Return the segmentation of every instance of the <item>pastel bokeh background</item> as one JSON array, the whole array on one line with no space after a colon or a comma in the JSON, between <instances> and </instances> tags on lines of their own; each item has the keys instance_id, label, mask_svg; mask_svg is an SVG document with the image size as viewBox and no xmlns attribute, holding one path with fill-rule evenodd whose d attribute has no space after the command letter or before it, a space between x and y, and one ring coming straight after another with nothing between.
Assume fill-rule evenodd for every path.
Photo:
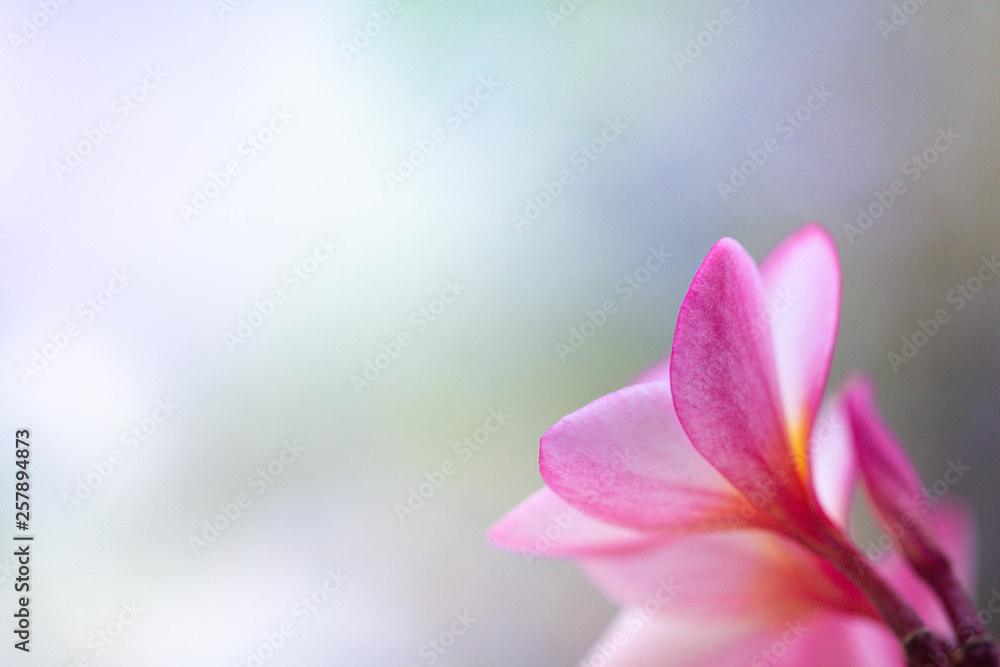
<instances>
[{"instance_id":1,"label":"pastel bokeh background","mask_svg":"<svg viewBox=\"0 0 1000 667\"><path fill-rule=\"evenodd\" d=\"M236 0L128 3L11 0L0 13L0 179L0 361L3 434L32 430L33 652L23 657L4 629L3 664L226 665L571 665L582 657L615 612L572 563L527 560L488 545L486 527L539 485L537 440L557 419L621 385L668 352L677 309L696 268L718 237L734 236L758 259L784 235L813 219L832 231L844 266L844 303L831 387L856 368L874 375L886 413L931 485L957 460L972 468L947 494L969 499L980 517L980 605L999 588L1000 280L990 280L961 304L948 296L1000 252L1000 10L995 3L901 3L702 2L349 2ZM560 355L557 346L609 298L617 308L577 352ZM949 318L905 364L889 361L939 308ZM652 250L671 255L638 289L620 287ZM10 556L0 557L0 608L9 620L14 606ZM422 484L442 482L411 514L399 511ZM452 627L464 629L442 654L428 647ZM0 475L0 495L12 498L13 454ZM505 415L501 428L482 438L491 410ZM0 537L14 531L11 500ZM861 523L859 541L875 536Z\"/></svg>"}]
</instances>

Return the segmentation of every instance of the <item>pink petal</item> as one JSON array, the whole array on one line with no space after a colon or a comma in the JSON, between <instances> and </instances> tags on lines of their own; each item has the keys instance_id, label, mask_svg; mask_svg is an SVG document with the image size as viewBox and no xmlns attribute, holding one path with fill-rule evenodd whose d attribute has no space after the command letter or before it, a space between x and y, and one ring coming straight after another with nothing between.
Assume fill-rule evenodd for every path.
<instances>
[{"instance_id":1,"label":"pink petal","mask_svg":"<svg viewBox=\"0 0 1000 667\"><path fill-rule=\"evenodd\" d=\"M784 619L769 626L693 623L689 620L671 616L645 619L639 610L630 608L622 611L581 663L581 667L766 667L905 667L905 661L897 640L883 625L872 620L832 613L822 613Z\"/></svg>"},{"instance_id":2,"label":"pink petal","mask_svg":"<svg viewBox=\"0 0 1000 667\"><path fill-rule=\"evenodd\" d=\"M539 464L543 479L556 494L591 516L611 524L663 533L700 531L728 527L746 504L735 489L695 451L680 425L672 408L669 384L660 382L629 386L599 399L562 419L542 437ZM768 518L757 513L755 519L763 523Z\"/></svg>"},{"instance_id":3,"label":"pink petal","mask_svg":"<svg viewBox=\"0 0 1000 667\"><path fill-rule=\"evenodd\" d=\"M959 581L967 591L975 591L976 585L978 542L978 534L974 512L966 503L957 498L950 498L935 505L933 513L928 518L934 534L950 562Z\"/></svg>"},{"instance_id":4,"label":"pink petal","mask_svg":"<svg viewBox=\"0 0 1000 667\"><path fill-rule=\"evenodd\" d=\"M733 239L722 239L713 247L695 277L680 310L674 338L670 372L676 412L695 448L742 493L763 495L773 514L802 517L808 504L804 482L791 451L779 393L772 339L761 316L764 311L764 291L758 269L746 251Z\"/></svg>"},{"instance_id":5,"label":"pink petal","mask_svg":"<svg viewBox=\"0 0 1000 667\"><path fill-rule=\"evenodd\" d=\"M669 382L669 366L670 356L668 355L661 359L654 364L646 368L631 380L630 384L636 384L652 382Z\"/></svg>"},{"instance_id":6,"label":"pink petal","mask_svg":"<svg viewBox=\"0 0 1000 667\"><path fill-rule=\"evenodd\" d=\"M918 576L904 559L896 551L889 551L882 554L878 560L879 569L899 594L918 614L928 628L938 636L953 638L954 634L946 612L934 591ZM867 552L872 553L870 547Z\"/></svg>"},{"instance_id":7,"label":"pink petal","mask_svg":"<svg viewBox=\"0 0 1000 667\"><path fill-rule=\"evenodd\" d=\"M925 612L922 616L930 628L944 632L948 626L938 601L944 602L962 641L981 632L982 628L975 617L976 611L967 594L972 566L970 554L974 551L974 530L966 513L946 505L936 512L931 498L925 495L916 472L892 432L879 415L874 405L874 390L869 380L859 377L853 379L846 393L846 402L854 436L860 468L868 496L885 533L878 539L883 542L895 541L910 568L890 562L891 573L899 590L911 600L911 605ZM958 460L949 462L949 469L943 473L941 483L956 484L965 471ZM935 588L936 597L924 582ZM878 543L878 551L889 545ZM868 546L869 558L875 549ZM965 586L965 595L958 589Z\"/></svg>"},{"instance_id":8,"label":"pink petal","mask_svg":"<svg viewBox=\"0 0 1000 667\"><path fill-rule=\"evenodd\" d=\"M932 562L940 550L927 520L931 502L925 497L918 474L888 426L882 419L874 405L874 388L867 378L856 376L850 380L844 393L847 411L852 430L860 470L866 490L882 527L896 538L909 561L918 566Z\"/></svg>"},{"instance_id":9,"label":"pink petal","mask_svg":"<svg viewBox=\"0 0 1000 667\"><path fill-rule=\"evenodd\" d=\"M763 319L769 323L774 342L775 358L783 408L796 456L805 456L805 444L825 388L836 337L840 310L841 274L835 244L826 229L813 222L792 234L770 252L760 266L764 289L764 304Z\"/></svg>"},{"instance_id":10,"label":"pink petal","mask_svg":"<svg viewBox=\"0 0 1000 667\"><path fill-rule=\"evenodd\" d=\"M639 609L624 609L615 619L585 657L578 663L578 667L710 667L746 667L749 663L741 657L749 654L744 647L756 647L762 639L770 634L770 629L746 624L720 623L708 623L672 616L648 616Z\"/></svg>"},{"instance_id":11,"label":"pink petal","mask_svg":"<svg viewBox=\"0 0 1000 667\"><path fill-rule=\"evenodd\" d=\"M810 442L810 464L813 487L821 506L832 521L843 529L847 528L857 479L857 462L851 429L842 400L838 397L823 406L814 425Z\"/></svg>"},{"instance_id":12,"label":"pink petal","mask_svg":"<svg viewBox=\"0 0 1000 667\"><path fill-rule=\"evenodd\" d=\"M587 558L580 563L594 582L610 599L620 605L644 608L652 615L659 612L716 620L726 618L756 619L760 624L832 608L875 617L877 613L861 592L833 567L790 539L769 531L745 530L685 536L647 550L619 556Z\"/></svg>"},{"instance_id":13,"label":"pink petal","mask_svg":"<svg viewBox=\"0 0 1000 667\"><path fill-rule=\"evenodd\" d=\"M665 539L655 534L612 525L591 518L558 496L547 487L543 487L504 516L489 530L488 537L498 546L522 553L529 562L536 557L575 557L617 554L646 548Z\"/></svg>"},{"instance_id":14,"label":"pink petal","mask_svg":"<svg viewBox=\"0 0 1000 667\"><path fill-rule=\"evenodd\" d=\"M776 664L785 667L906 667L906 661L898 640L885 625L872 619L829 613L814 617L788 621L784 627L778 628L751 659L750 665L769 665Z\"/></svg>"}]
</instances>

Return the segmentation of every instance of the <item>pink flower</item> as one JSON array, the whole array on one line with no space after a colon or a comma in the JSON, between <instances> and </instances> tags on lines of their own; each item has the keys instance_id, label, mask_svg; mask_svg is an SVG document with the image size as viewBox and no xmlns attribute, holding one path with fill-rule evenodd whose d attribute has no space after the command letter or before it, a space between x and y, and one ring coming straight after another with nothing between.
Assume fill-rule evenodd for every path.
<instances>
[{"instance_id":1,"label":"pink flower","mask_svg":"<svg viewBox=\"0 0 1000 667\"><path fill-rule=\"evenodd\" d=\"M954 571L953 560L947 552L949 544L934 527L932 506L921 486L919 476L893 435L874 408L874 391L868 379L858 378L848 385L845 401L865 488L879 521L887 534L891 535L913 570L933 591L941 601L955 631L957 643L965 649L966 661L959 664L996 666L998 662L997 649L966 592L971 589L965 570ZM956 482L963 470L960 463L951 466L943 481L949 482L949 473Z\"/></svg>"},{"instance_id":2,"label":"pink flower","mask_svg":"<svg viewBox=\"0 0 1000 667\"><path fill-rule=\"evenodd\" d=\"M787 238L758 266L737 242L724 238L710 250L681 305L670 358L642 374L634 384L599 399L560 420L542 437L538 464L546 485L496 524L489 533L495 544L532 556L575 557L601 589L624 609L586 664L632 666L771 664L780 651L784 665L906 665L901 640L913 665L943 646L925 630L925 621L941 633L949 628L933 596L920 595L922 585L898 559L889 558L877 569L847 540L845 529L858 467L853 440L862 433L846 422L861 415L855 389L819 410L834 346L839 311L840 271L834 244L824 229L813 223ZM959 509L926 517L926 535L944 534L948 557L967 562L971 528Z\"/></svg>"}]
</instances>

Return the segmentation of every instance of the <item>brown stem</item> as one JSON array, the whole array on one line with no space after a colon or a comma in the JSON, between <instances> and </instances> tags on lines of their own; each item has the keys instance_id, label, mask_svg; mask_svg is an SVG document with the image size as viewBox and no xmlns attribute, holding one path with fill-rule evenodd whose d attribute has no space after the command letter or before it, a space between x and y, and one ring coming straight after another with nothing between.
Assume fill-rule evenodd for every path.
<instances>
[{"instance_id":1,"label":"brown stem","mask_svg":"<svg viewBox=\"0 0 1000 667\"><path fill-rule=\"evenodd\" d=\"M967 642L964 647L964 656L962 660L957 663L957 667L996 667L998 664L998 654L996 646L992 639L974 639Z\"/></svg>"},{"instance_id":2,"label":"brown stem","mask_svg":"<svg viewBox=\"0 0 1000 667\"><path fill-rule=\"evenodd\" d=\"M903 647L909 667L950 667L954 664L950 660L946 645L929 631L924 629L903 641Z\"/></svg>"},{"instance_id":3,"label":"brown stem","mask_svg":"<svg viewBox=\"0 0 1000 667\"><path fill-rule=\"evenodd\" d=\"M832 564L864 593L881 615L884 621L899 639L910 667L952 667L946 644L927 629L918 614L881 576L868 560L858 551L854 545L842 537L836 528L830 526L831 530L823 530L802 540L805 545L818 555Z\"/></svg>"},{"instance_id":4,"label":"brown stem","mask_svg":"<svg viewBox=\"0 0 1000 667\"><path fill-rule=\"evenodd\" d=\"M959 653L963 656L957 664L960 667L998 667L998 654L996 645L986 627L983 623L971 599L956 578L950 563L943 555L935 553L933 558L926 557L917 567L918 573L934 590L944 607L954 628L959 645Z\"/></svg>"},{"instance_id":5,"label":"brown stem","mask_svg":"<svg viewBox=\"0 0 1000 667\"><path fill-rule=\"evenodd\" d=\"M833 531L826 531L817 538L809 539L806 545L818 555L832 564L864 593L880 613L885 622L899 639L904 642L926 631L924 623L910 605L886 582L865 557L852 544L841 538Z\"/></svg>"}]
</instances>

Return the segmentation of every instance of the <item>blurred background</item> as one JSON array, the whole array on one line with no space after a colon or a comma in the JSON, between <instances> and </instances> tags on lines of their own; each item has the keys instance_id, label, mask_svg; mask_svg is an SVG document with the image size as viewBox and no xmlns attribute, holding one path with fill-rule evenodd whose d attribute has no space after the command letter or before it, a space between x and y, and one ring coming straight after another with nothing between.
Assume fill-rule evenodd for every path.
<instances>
[{"instance_id":1,"label":"blurred background","mask_svg":"<svg viewBox=\"0 0 1000 667\"><path fill-rule=\"evenodd\" d=\"M694 272L715 240L732 235L757 258L807 220L827 226L838 245L844 270L843 312L830 388L858 368L875 376L882 408L931 485L958 459L972 469L946 492L974 504L980 520L980 605L1000 586L998 529L1000 412L1000 280L976 282L1000 248L1000 9L995 2L925 3L684 2L207 0L147 3L10 0L0 13L0 179L0 360L3 433L31 429L33 638L30 658L2 643L4 665L572 665L583 656L615 612L572 563L526 559L489 546L487 527L538 486L537 440L558 418L617 388L669 351L677 310ZM558 346L609 298L617 308L579 349ZM909 357L902 348L942 308L948 319ZM13 559L0 556L3 614L13 614ZM636 273L653 250L671 255L656 272ZM0 489L12 498L13 453Z\"/></svg>"}]
</instances>

